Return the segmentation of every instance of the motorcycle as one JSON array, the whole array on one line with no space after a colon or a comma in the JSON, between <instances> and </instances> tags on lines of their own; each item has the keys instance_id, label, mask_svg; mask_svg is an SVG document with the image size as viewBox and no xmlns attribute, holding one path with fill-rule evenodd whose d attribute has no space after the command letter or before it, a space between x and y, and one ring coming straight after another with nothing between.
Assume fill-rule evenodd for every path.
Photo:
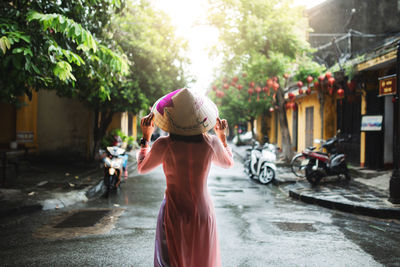
<instances>
[{"instance_id":1,"label":"motorcycle","mask_svg":"<svg viewBox=\"0 0 400 267\"><path fill-rule=\"evenodd\" d=\"M260 145L257 141L253 143L252 148L246 149L246 155L244 161L244 170L247 175L251 178L256 179L262 184L267 184L271 182L275 179L276 171L276 167L274 163L276 159L277 150L275 146L271 144L265 143L263 147L260 147Z\"/></svg>"},{"instance_id":2,"label":"motorcycle","mask_svg":"<svg viewBox=\"0 0 400 267\"><path fill-rule=\"evenodd\" d=\"M100 151L101 154L106 156L103 157L104 169L104 184L106 188L106 195L108 196L111 191L116 190L119 186L121 182L121 175L123 171L123 162L124 160L123 155L125 154L125 150L117 146L113 146L111 147L107 147L106 151Z\"/></svg>"},{"instance_id":3,"label":"motorcycle","mask_svg":"<svg viewBox=\"0 0 400 267\"><path fill-rule=\"evenodd\" d=\"M347 180L351 179L347 166L345 154L339 153L338 148L339 143L344 142L344 139L335 136L327 140L317 139L313 142L322 144L317 152L315 146L309 147L303 150L301 154L295 156L292 161L292 172L295 168L294 172L305 176L308 182L313 185L317 185L323 177L335 175L339 177L344 176ZM296 167L295 162L299 162L301 159L301 163ZM326 148L327 154L321 151Z\"/></svg>"}]
</instances>

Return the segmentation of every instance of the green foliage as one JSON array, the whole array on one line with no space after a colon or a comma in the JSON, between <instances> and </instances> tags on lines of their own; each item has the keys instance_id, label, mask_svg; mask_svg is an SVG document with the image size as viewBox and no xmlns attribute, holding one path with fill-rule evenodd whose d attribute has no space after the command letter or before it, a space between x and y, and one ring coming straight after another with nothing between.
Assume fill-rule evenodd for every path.
<instances>
[{"instance_id":1,"label":"green foliage","mask_svg":"<svg viewBox=\"0 0 400 267\"><path fill-rule=\"evenodd\" d=\"M301 81L305 84L306 84L306 80L308 76L312 76L314 80L318 78L320 75L326 71L326 68L323 66L314 61L309 57L301 57L297 59L297 64L296 73L294 77L295 82L296 81Z\"/></svg>"},{"instance_id":2,"label":"green foliage","mask_svg":"<svg viewBox=\"0 0 400 267\"><path fill-rule=\"evenodd\" d=\"M306 19L301 8L291 6L292 1L286 0L282 1L274 0L217 0L212 3L208 18L210 24L218 28L220 35L220 43L213 49L214 53L223 53L223 65L213 84L221 86L222 77L241 77L241 73L246 73L247 77L241 79L240 83L244 86L242 92L228 93L220 101L219 109L224 116L230 117L231 122L235 122L252 119L261 114L268 114L269 107L274 107L277 103L273 96L274 92L271 87L270 96L266 96L266 100L262 99L265 93L261 93L261 101L256 101L256 95L255 91L249 103L247 90L250 82L255 82L255 87L259 86L263 89L268 78L277 77L280 82L284 74L292 69L297 56L309 52L310 48L305 39L305 34L308 29ZM285 85L281 82L280 87Z\"/></svg>"},{"instance_id":3,"label":"green foliage","mask_svg":"<svg viewBox=\"0 0 400 267\"><path fill-rule=\"evenodd\" d=\"M188 83L188 79L184 73L184 68L189 61L185 55L187 48L187 42L175 36L175 29L172 25L169 17L165 14L155 9L150 5L150 1L143 1L129 2L125 10L118 16L113 18L112 26L113 37L126 53L130 61L136 62L130 68L130 74L128 78L131 82L132 90L139 91L146 96L146 102L143 109L148 110L148 105L152 103L167 92L183 87Z\"/></svg>"},{"instance_id":4,"label":"green foliage","mask_svg":"<svg viewBox=\"0 0 400 267\"><path fill-rule=\"evenodd\" d=\"M129 69L127 59L114 46L112 41L104 38L104 30L109 22L112 15L119 10L124 2L113 0L83 0L79 1L67 0L59 2L55 1L33 0L23 0L19 1L5 1L0 3L0 8L3 12L0 21L0 47L1 51L0 78L0 100L13 103L18 102L17 97L24 94L31 95L31 90L48 89L55 89L60 96L85 96L87 90L96 91L100 99L108 99L110 95L110 88L122 82ZM90 81L91 88L76 86L82 79Z\"/></svg>"}]
</instances>

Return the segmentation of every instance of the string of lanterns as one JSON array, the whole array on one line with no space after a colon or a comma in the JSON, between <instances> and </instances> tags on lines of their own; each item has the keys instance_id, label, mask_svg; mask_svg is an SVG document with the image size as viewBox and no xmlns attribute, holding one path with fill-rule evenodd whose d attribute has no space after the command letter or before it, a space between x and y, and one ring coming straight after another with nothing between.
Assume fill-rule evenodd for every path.
<instances>
[{"instance_id":1,"label":"string of lanterns","mask_svg":"<svg viewBox=\"0 0 400 267\"><path fill-rule=\"evenodd\" d=\"M298 92L297 90L299 96L305 94L310 96L312 92L311 85L313 84L314 89L322 92L326 92L330 95L333 95L334 91L334 86L336 81L331 72L326 72L325 74L321 74L315 81L312 76L306 77L307 89L303 90L304 85L302 81L297 81ZM257 93L256 102L260 101L260 93L264 93L264 100L272 95L273 101L276 102L276 93L280 86L277 77L267 78L265 86L262 87L258 85L256 86L255 82L251 81L247 90L248 96L248 101L251 102L253 94ZM239 77L235 75L229 83L228 78L224 77L222 80L223 84L222 85L223 90L219 90L217 86L213 84L212 88L218 98L223 98L225 94L224 90L227 90L231 87L235 88L239 91L243 90L243 85L238 83L239 81ZM291 109L295 110L297 107L295 100L297 96L292 92L288 92L288 98L289 100L286 104L286 109ZM343 96L344 98L345 91L341 88L337 88L336 93L339 100L341 105ZM355 81L352 80L346 84L350 92L354 92L356 85ZM268 109L271 113L278 108L276 105ZM286 72L283 76L286 80L290 77ZM248 74L244 73L240 76L246 78Z\"/></svg>"}]
</instances>

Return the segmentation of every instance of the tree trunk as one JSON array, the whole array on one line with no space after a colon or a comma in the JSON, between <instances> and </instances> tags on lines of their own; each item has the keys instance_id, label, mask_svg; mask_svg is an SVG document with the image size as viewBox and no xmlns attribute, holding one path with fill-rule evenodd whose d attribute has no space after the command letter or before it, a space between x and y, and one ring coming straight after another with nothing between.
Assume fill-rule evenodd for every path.
<instances>
[{"instance_id":1,"label":"tree trunk","mask_svg":"<svg viewBox=\"0 0 400 267\"><path fill-rule=\"evenodd\" d=\"M105 111L99 112L98 110L94 110L95 114L94 119L95 117L93 132L93 136L94 144L92 154L92 159L95 159L100 147L100 143L102 139L105 135L108 127L111 123L114 112L109 112ZM99 118L99 114L100 116L100 121Z\"/></svg>"},{"instance_id":2,"label":"tree trunk","mask_svg":"<svg viewBox=\"0 0 400 267\"><path fill-rule=\"evenodd\" d=\"M286 162L290 162L292 158L293 154L292 150L291 139L289 132L288 124L284 104L284 96L283 91L280 87L277 92L277 96L276 96L278 104L278 114L279 120L282 139L282 153L283 157Z\"/></svg>"},{"instance_id":3,"label":"tree trunk","mask_svg":"<svg viewBox=\"0 0 400 267\"><path fill-rule=\"evenodd\" d=\"M256 139L256 137L254 131L254 120L255 118L254 117L250 117L250 122L251 128L252 138L255 139Z\"/></svg>"}]
</instances>

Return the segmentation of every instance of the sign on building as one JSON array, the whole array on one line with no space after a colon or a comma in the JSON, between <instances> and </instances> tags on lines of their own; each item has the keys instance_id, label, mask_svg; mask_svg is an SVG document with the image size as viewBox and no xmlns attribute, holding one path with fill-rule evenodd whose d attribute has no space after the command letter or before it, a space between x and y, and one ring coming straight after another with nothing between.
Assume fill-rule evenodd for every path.
<instances>
[{"instance_id":1,"label":"sign on building","mask_svg":"<svg viewBox=\"0 0 400 267\"><path fill-rule=\"evenodd\" d=\"M392 74L394 75L391 75L379 78L379 96L393 95L396 94L396 74Z\"/></svg>"},{"instance_id":2,"label":"sign on building","mask_svg":"<svg viewBox=\"0 0 400 267\"><path fill-rule=\"evenodd\" d=\"M383 116L381 115L368 116L364 115L366 116L362 116L361 125L361 131L381 131L382 129Z\"/></svg>"}]
</instances>

